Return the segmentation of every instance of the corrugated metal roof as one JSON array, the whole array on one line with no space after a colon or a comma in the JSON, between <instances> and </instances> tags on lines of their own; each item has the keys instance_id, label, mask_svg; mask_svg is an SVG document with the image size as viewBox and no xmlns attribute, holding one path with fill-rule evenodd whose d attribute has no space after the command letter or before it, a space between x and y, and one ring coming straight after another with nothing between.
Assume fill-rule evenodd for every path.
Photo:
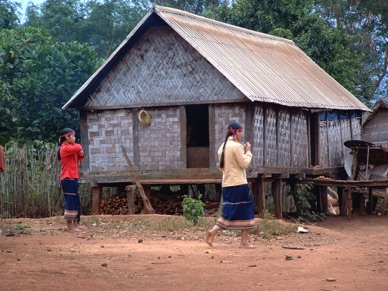
<instances>
[{"instance_id":1,"label":"corrugated metal roof","mask_svg":"<svg viewBox=\"0 0 388 291\"><path fill-rule=\"evenodd\" d=\"M192 46L217 69L248 98L253 101L268 102L286 106L322 109L357 110L371 111L366 106L317 65L290 40L248 30L209 19L176 9L156 6L140 23L145 26L146 19L155 13ZM73 102L93 80L92 76L87 82L69 101L63 108L70 107ZM134 32L123 42L129 41ZM115 52L119 51L123 44ZM134 29L139 29L139 25Z\"/></svg>"}]
</instances>

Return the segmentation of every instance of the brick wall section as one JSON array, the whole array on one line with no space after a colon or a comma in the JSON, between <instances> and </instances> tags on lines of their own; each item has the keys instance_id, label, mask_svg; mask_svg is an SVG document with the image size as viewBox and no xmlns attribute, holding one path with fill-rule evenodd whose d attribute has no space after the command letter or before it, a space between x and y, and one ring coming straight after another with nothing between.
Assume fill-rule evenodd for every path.
<instances>
[{"instance_id":1,"label":"brick wall section","mask_svg":"<svg viewBox=\"0 0 388 291\"><path fill-rule=\"evenodd\" d=\"M89 154L88 152L90 163L90 171L114 171L128 169L127 163L122 153L121 144L125 147L129 158L133 161L133 128L132 121L133 115L130 111L122 109L123 110L112 110L89 112L87 117L89 126L88 132Z\"/></svg>"},{"instance_id":2,"label":"brick wall section","mask_svg":"<svg viewBox=\"0 0 388 291\"><path fill-rule=\"evenodd\" d=\"M139 125L139 168L143 170L152 170L175 169L183 168L186 165L181 157L181 151L180 112L178 107L165 107L167 108L149 109L148 111L152 118L151 125L143 127L144 126Z\"/></svg>"}]
</instances>

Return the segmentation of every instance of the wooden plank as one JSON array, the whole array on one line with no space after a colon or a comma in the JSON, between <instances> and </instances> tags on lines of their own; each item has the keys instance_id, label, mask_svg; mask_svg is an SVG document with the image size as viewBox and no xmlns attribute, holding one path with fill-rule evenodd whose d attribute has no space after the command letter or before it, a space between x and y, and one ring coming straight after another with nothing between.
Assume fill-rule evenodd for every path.
<instances>
[{"instance_id":1,"label":"wooden plank","mask_svg":"<svg viewBox=\"0 0 388 291\"><path fill-rule=\"evenodd\" d=\"M127 191L127 198L128 210L128 214L133 215L131 214L135 214L134 207L134 192L136 188L136 186L134 185L128 185L130 186L126 186L125 190Z\"/></svg>"},{"instance_id":2,"label":"wooden plank","mask_svg":"<svg viewBox=\"0 0 388 291\"><path fill-rule=\"evenodd\" d=\"M278 179L277 177L273 183L272 181L272 193L274 201L275 217L278 219L282 219L282 202L281 183L282 181L280 177Z\"/></svg>"},{"instance_id":3,"label":"wooden plank","mask_svg":"<svg viewBox=\"0 0 388 291\"><path fill-rule=\"evenodd\" d=\"M93 214L97 215L100 214L100 206L102 190L102 187L100 187L96 186L98 187L93 187L91 188L92 204L92 210Z\"/></svg>"},{"instance_id":4,"label":"wooden plank","mask_svg":"<svg viewBox=\"0 0 388 291\"><path fill-rule=\"evenodd\" d=\"M258 213L258 214L262 216L263 215L266 208L265 198L264 187L264 180L263 176L259 176L252 184L252 189L255 201L256 201L256 205Z\"/></svg>"}]
</instances>

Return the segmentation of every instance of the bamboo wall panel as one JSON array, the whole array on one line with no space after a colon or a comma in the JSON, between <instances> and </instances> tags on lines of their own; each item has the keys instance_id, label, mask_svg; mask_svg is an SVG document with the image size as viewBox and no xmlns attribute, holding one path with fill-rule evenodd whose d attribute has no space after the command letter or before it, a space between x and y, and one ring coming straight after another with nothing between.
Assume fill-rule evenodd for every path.
<instances>
[{"instance_id":1,"label":"bamboo wall panel","mask_svg":"<svg viewBox=\"0 0 388 291\"><path fill-rule=\"evenodd\" d=\"M181 135L182 134L180 125L181 119L179 107L168 107L164 108L149 109L148 111L152 118L151 124L148 126L143 126L139 125L139 168L142 170L152 170L175 169L184 168L185 163L181 155L182 146L186 146L186 144L182 144Z\"/></svg>"},{"instance_id":2,"label":"bamboo wall panel","mask_svg":"<svg viewBox=\"0 0 388 291\"><path fill-rule=\"evenodd\" d=\"M272 107L265 107L265 120L264 122L265 126L264 131L265 129L264 154L264 160L265 166L277 166L277 145L278 147L277 138L277 114L276 110Z\"/></svg>"},{"instance_id":3,"label":"bamboo wall panel","mask_svg":"<svg viewBox=\"0 0 388 291\"><path fill-rule=\"evenodd\" d=\"M344 157L350 152L348 148L344 146L344 142L348 140L352 140L351 123L351 118L347 118L349 119L342 119L340 125L341 126L340 131L340 141L339 139L340 147L341 151L338 153L342 155L340 156L338 161L335 161L335 164L342 165L344 161Z\"/></svg>"},{"instance_id":4,"label":"bamboo wall panel","mask_svg":"<svg viewBox=\"0 0 388 291\"><path fill-rule=\"evenodd\" d=\"M252 144L253 156L254 161L257 166L263 166L264 164L264 112L263 107L260 105L256 105L255 110L254 121L253 119L254 125L254 139Z\"/></svg>"},{"instance_id":5,"label":"bamboo wall panel","mask_svg":"<svg viewBox=\"0 0 388 291\"><path fill-rule=\"evenodd\" d=\"M223 104L221 105L215 105L215 124L209 126L214 126L215 130L214 129L215 135L215 151L214 151L216 155L215 160L218 165L219 161L217 154L218 150L221 145L225 140L228 125L233 121L239 123L244 127L246 119L245 108L245 104ZM255 155L255 152L252 153ZM252 149L253 151L256 149Z\"/></svg>"},{"instance_id":6,"label":"bamboo wall panel","mask_svg":"<svg viewBox=\"0 0 388 291\"><path fill-rule=\"evenodd\" d=\"M342 161L342 149L343 145L341 142L341 121L333 121L329 122L329 145L331 153L330 158L330 166L340 166Z\"/></svg>"},{"instance_id":7,"label":"bamboo wall panel","mask_svg":"<svg viewBox=\"0 0 388 291\"><path fill-rule=\"evenodd\" d=\"M129 53L125 55L117 66L102 80L98 90L92 93L85 107L97 108L102 107L131 107L154 106L158 104L181 104L210 103L218 103L224 101L242 101L246 100L242 93L237 89L217 70L206 61L200 54L169 27L150 28Z\"/></svg>"},{"instance_id":8,"label":"bamboo wall panel","mask_svg":"<svg viewBox=\"0 0 388 291\"><path fill-rule=\"evenodd\" d=\"M291 164L291 145L290 140L291 134L290 113L289 109L283 108L278 111L278 143L277 141L278 149L278 160L277 165L281 167L289 167Z\"/></svg>"},{"instance_id":9,"label":"bamboo wall panel","mask_svg":"<svg viewBox=\"0 0 388 291\"><path fill-rule=\"evenodd\" d=\"M292 128L291 137L291 146L292 150L291 157L291 167L309 167L308 158L308 149L309 149L307 121L307 113L302 110L292 110L291 119L291 130Z\"/></svg>"},{"instance_id":10,"label":"bamboo wall panel","mask_svg":"<svg viewBox=\"0 0 388 291\"><path fill-rule=\"evenodd\" d=\"M362 138L362 132L361 117L359 116L352 118L352 139L357 140L363 139Z\"/></svg>"},{"instance_id":11,"label":"bamboo wall panel","mask_svg":"<svg viewBox=\"0 0 388 291\"><path fill-rule=\"evenodd\" d=\"M388 110L384 108L385 109L381 109L376 113L374 114L372 119L363 127L362 132L362 139L371 142L379 142L388 143Z\"/></svg>"},{"instance_id":12,"label":"bamboo wall panel","mask_svg":"<svg viewBox=\"0 0 388 291\"><path fill-rule=\"evenodd\" d=\"M130 111L122 109L123 110L111 110L88 112L87 116L89 127L88 134L89 152L85 154L89 155L90 167L90 171L114 171L127 169L127 164L122 154L121 145L125 147L128 153L129 158L133 160L133 115Z\"/></svg>"},{"instance_id":13,"label":"bamboo wall panel","mask_svg":"<svg viewBox=\"0 0 388 291\"><path fill-rule=\"evenodd\" d=\"M329 162L329 154L330 156L329 150L328 129L327 131L328 126L327 125L327 121L320 121L320 141L319 145L320 149L320 156L319 165L328 167L330 163Z\"/></svg>"}]
</instances>

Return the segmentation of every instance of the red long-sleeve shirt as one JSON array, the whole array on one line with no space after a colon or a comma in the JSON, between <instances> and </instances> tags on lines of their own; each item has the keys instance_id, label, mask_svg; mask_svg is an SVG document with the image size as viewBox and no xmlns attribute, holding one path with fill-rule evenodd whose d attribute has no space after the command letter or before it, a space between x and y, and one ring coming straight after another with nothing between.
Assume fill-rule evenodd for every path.
<instances>
[{"instance_id":1,"label":"red long-sleeve shirt","mask_svg":"<svg viewBox=\"0 0 388 291\"><path fill-rule=\"evenodd\" d=\"M69 143L63 142L60 149L61 163L62 166L60 178L62 180L66 178L75 179L79 179L78 162L83 160L83 156L79 156L79 154L82 150L82 146L81 145L76 143L72 144L67 144Z\"/></svg>"}]
</instances>

